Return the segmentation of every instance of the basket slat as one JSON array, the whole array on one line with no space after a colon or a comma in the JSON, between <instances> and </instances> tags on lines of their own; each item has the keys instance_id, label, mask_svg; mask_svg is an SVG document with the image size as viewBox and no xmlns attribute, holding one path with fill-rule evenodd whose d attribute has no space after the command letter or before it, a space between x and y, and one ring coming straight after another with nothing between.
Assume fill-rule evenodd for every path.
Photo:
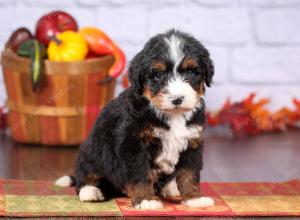
<instances>
[{"instance_id":1,"label":"basket slat","mask_svg":"<svg viewBox=\"0 0 300 220\"><path fill-rule=\"evenodd\" d=\"M26 126L24 126L27 130L27 140L32 140L33 143L40 143L41 141L41 131L40 120L39 116L31 114L23 114L25 115L25 119L27 123L26 122ZM20 112L19 114L21 114Z\"/></svg>"},{"instance_id":2,"label":"basket slat","mask_svg":"<svg viewBox=\"0 0 300 220\"><path fill-rule=\"evenodd\" d=\"M15 95L14 85L12 77L9 77L13 74L11 70L7 69L3 69L4 79L5 84L6 88L7 94L8 99L15 101L16 100Z\"/></svg>"}]
</instances>

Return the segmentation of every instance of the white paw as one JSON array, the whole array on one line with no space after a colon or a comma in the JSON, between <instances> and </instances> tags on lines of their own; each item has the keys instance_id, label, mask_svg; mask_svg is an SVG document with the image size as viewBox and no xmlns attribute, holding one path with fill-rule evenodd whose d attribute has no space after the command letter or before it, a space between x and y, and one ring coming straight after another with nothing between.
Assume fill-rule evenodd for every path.
<instances>
[{"instance_id":1,"label":"white paw","mask_svg":"<svg viewBox=\"0 0 300 220\"><path fill-rule=\"evenodd\" d=\"M54 184L61 187L68 187L72 185L72 180L70 176L63 176L56 180Z\"/></svg>"},{"instance_id":2,"label":"white paw","mask_svg":"<svg viewBox=\"0 0 300 220\"><path fill-rule=\"evenodd\" d=\"M85 186L80 189L79 196L80 201L84 202L87 201L100 201L104 200L104 197L100 189L96 187L87 185L88 186Z\"/></svg>"},{"instance_id":3,"label":"white paw","mask_svg":"<svg viewBox=\"0 0 300 220\"><path fill-rule=\"evenodd\" d=\"M134 206L134 208L139 209L149 209L147 210L161 209L163 208L163 204L160 201L156 200L142 200L142 202Z\"/></svg>"},{"instance_id":4,"label":"white paw","mask_svg":"<svg viewBox=\"0 0 300 220\"><path fill-rule=\"evenodd\" d=\"M180 193L178 189L177 184L174 178L172 181L171 181L162 188L161 195L164 197L173 197L180 196Z\"/></svg>"},{"instance_id":5,"label":"white paw","mask_svg":"<svg viewBox=\"0 0 300 220\"><path fill-rule=\"evenodd\" d=\"M188 206L191 207L204 207L213 206L214 204L214 200L209 197L198 197L200 198L195 198L183 201L183 204Z\"/></svg>"}]
</instances>

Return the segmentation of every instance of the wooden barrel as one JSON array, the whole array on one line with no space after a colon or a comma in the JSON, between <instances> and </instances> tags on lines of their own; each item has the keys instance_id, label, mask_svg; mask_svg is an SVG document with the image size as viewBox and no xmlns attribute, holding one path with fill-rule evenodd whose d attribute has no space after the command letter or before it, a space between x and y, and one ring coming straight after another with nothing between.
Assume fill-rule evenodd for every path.
<instances>
[{"instance_id":1,"label":"wooden barrel","mask_svg":"<svg viewBox=\"0 0 300 220\"><path fill-rule=\"evenodd\" d=\"M36 92L32 92L32 85L30 77L30 60L18 56L10 50L5 50L2 54L1 60L8 99L6 104L9 110L9 127L14 140L21 143L32 144L55 145L78 145L87 137L98 115L107 102L113 98L115 84L115 80L105 84L101 85L97 82L105 78L114 60L112 56L107 56L80 61L72 62L54 62L47 60L45 62L45 68L40 91Z\"/></svg>"}]
</instances>

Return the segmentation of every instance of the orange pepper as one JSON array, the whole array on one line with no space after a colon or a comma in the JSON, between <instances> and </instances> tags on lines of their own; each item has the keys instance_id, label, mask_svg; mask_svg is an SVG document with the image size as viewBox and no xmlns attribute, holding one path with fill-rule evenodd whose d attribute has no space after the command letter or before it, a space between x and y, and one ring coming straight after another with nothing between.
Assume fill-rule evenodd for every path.
<instances>
[{"instance_id":1,"label":"orange pepper","mask_svg":"<svg viewBox=\"0 0 300 220\"><path fill-rule=\"evenodd\" d=\"M90 51L95 54L100 55L109 55L107 54L113 55L115 60L113 65L112 66L109 71L109 75L111 78L115 78L119 76L125 67L126 61L125 55L121 49L100 29L92 27L87 27L83 28L79 31L84 37L88 44L89 48Z\"/></svg>"}]
</instances>

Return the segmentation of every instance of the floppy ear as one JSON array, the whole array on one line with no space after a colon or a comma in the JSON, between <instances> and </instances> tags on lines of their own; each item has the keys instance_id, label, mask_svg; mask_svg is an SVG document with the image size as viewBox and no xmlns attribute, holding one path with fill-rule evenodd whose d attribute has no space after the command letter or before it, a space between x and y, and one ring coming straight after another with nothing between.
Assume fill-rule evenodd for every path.
<instances>
[{"instance_id":1,"label":"floppy ear","mask_svg":"<svg viewBox=\"0 0 300 220\"><path fill-rule=\"evenodd\" d=\"M142 70L141 58L141 54L139 53L134 57L130 63L129 69L128 71L129 81L132 87L137 93L142 94L143 90Z\"/></svg>"},{"instance_id":2,"label":"floppy ear","mask_svg":"<svg viewBox=\"0 0 300 220\"><path fill-rule=\"evenodd\" d=\"M205 62L205 66L204 79L207 86L210 87L214 73L214 66L213 62L210 57L208 53L207 59L206 57Z\"/></svg>"},{"instance_id":3,"label":"floppy ear","mask_svg":"<svg viewBox=\"0 0 300 220\"><path fill-rule=\"evenodd\" d=\"M214 66L213 62L210 57L210 55L207 49L203 47L200 43L200 47L201 45L199 52L200 50L199 57L199 62L201 63L200 68L201 66L201 74L203 75L203 79L208 88L209 87L210 87L214 73Z\"/></svg>"}]
</instances>

